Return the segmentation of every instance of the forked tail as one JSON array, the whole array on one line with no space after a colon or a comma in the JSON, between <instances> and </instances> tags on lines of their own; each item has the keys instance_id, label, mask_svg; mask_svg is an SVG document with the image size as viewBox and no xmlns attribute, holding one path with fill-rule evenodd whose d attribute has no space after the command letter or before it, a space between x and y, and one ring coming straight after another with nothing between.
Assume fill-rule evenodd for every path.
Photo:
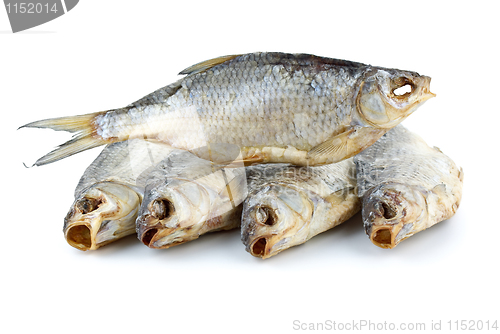
<instances>
[{"instance_id":1,"label":"forked tail","mask_svg":"<svg viewBox=\"0 0 500 334\"><path fill-rule=\"evenodd\" d=\"M32 166L39 166L48 164L62 159L86 150L112 142L109 140L104 140L97 132L96 126L94 122L96 116L102 114L102 112L98 112L89 114L74 116L56 118L37 121L22 126L18 129L27 127L32 128L47 128L59 131L63 131L74 132L75 134L72 139L61 145L54 150L45 155L36 161Z\"/></svg>"}]
</instances>

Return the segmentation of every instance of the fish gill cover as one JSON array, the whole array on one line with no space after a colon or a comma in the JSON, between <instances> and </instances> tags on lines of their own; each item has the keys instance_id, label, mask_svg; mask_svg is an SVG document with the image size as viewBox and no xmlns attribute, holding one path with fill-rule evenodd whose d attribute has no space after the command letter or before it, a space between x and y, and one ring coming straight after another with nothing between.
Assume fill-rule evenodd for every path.
<instances>
[{"instance_id":1,"label":"fish gill cover","mask_svg":"<svg viewBox=\"0 0 500 334\"><path fill-rule=\"evenodd\" d=\"M16 0L4 0L4 3L13 33L29 29L39 25L43 24L63 15L75 7L79 0Z\"/></svg>"}]
</instances>

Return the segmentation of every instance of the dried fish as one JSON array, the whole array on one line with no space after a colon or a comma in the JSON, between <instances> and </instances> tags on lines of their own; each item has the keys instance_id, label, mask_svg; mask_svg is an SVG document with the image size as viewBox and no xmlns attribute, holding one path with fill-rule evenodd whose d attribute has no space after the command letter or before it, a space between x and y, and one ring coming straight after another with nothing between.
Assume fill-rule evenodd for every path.
<instances>
[{"instance_id":1,"label":"dried fish","mask_svg":"<svg viewBox=\"0 0 500 334\"><path fill-rule=\"evenodd\" d=\"M191 151L202 158L222 163L234 160L241 153L240 160L248 164L282 162L304 165L317 165L337 162L350 157L363 150L408 116L424 102L435 95L429 91L430 78L414 72L371 66L360 63L303 54L267 53L254 53L242 55L226 56L199 63L181 72L187 76L172 84L158 90L126 107L97 113L37 121L24 126L76 132L74 138L38 160L34 165L44 165L88 149L108 143L135 138L154 138L177 148ZM229 154L224 148L225 144L236 145L237 153ZM398 93L401 87L408 87L410 92Z\"/></svg>"},{"instance_id":2,"label":"dried fish","mask_svg":"<svg viewBox=\"0 0 500 334\"><path fill-rule=\"evenodd\" d=\"M64 221L64 232L67 242L72 246L81 250L93 250L128 235L135 233L135 222L142 199L145 185L146 177L155 165L174 150L163 143L158 143L136 139L130 141L114 143L106 147L90 166L85 171L75 191L75 200Z\"/></svg>"},{"instance_id":3,"label":"dried fish","mask_svg":"<svg viewBox=\"0 0 500 334\"><path fill-rule=\"evenodd\" d=\"M436 147L430 148L420 137L400 125L390 131L369 148L353 158L357 166L358 188L359 196L363 198L362 213L365 230L374 244L383 248L393 248L401 241L433 225L454 215L460 203L462 193L463 173L449 157L445 155Z\"/></svg>"},{"instance_id":4,"label":"dried fish","mask_svg":"<svg viewBox=\"0 0 500 334\"><path fill-rule=\"evenodd\" d=\"M300 167L281 164L253 166L249 171L248 182L249 194L243 205L241 236L248 252L257 257L268 258L286 249L303 243L318 234L334 227L347 220L360 209L360 203L356 191L356 181L354 164L351 158L338 163L315 167Z\"/></svg>"},{"instance_id":5,"label":"dried fish","mask_svg":"<svg viewBox=\"0 0 500 334\"><path fill-rule=\"evenodd\" d=\"M150 174L146 183L145 197L140 209L139 216L137 220L137 231L139 239L145 244L152 248L167 248L193 240L208 232L235 228L240 225L241 205L246 195L246 178L244 166L228 168L221 168L206 160L201 159L186 151L179 151L170 155L158 165Z\"/></svg>"}]
</instances>

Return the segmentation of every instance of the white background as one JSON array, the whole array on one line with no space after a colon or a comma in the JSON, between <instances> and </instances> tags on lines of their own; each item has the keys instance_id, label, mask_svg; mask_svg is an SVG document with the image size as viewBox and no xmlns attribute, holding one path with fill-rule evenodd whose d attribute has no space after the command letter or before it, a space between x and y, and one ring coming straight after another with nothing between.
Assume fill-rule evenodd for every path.
<instances>
[{"instance_id":1,"label":"white background","mask_svg":"<svg viewBox=\"0 0 500 334\"><path fill-rule=\"evenodd\" d=\"M0 90L2 161L1 222L0 333L143 333L183 333L213 329L236 333L292 333L296 319L301 323L369 321L403 323L425 322L430 333L430 322L442 321L443 333L449 320L498 320L500 327L499 286L500 224L498 194L498 139L499 131L498 77L499 8L494 1L453 2L423 1L399 2L267 1L84 1L55 21L12 35L5 10L0 9ZM403 123L433 145L437 145L465 171L464 196L456 216L412 237L391 251L375 247L364 233L359 215L345 224L265 261L246 254L237 230L204 236L193 242L166 250L150 250L132 236L93 252L81 252L67 245L62 233L63 219L73 200L73 190L85 168L99 154L100 147L46 166L27 169L21 163L29 164L71 136L66 133L34 129L15 130L21 125L40 119L100 111L123 106L177 79L177 72L195 63L222 55L257 51L303 52L420 72L432 77L431 90L437 94Z\"/></svg>"}]
</instances>

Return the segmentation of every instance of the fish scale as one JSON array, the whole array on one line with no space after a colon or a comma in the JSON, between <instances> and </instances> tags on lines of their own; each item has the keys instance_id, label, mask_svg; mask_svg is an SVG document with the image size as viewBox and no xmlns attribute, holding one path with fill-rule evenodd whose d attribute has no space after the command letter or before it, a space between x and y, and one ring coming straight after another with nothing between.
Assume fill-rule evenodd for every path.
<instances>
[{"instance_id":1,"label":"fish scale","mask_svg":"<svg viewBox=\"0 0 500 334\"><path fill-rule=\"evenodd\" d=\"M374 244L383 248L393 248L403 240L454 215L460 203L462 194L463 172L451 159L436 148L429 147L420 137L406 129L402 125L398 125L370 147L361 153L354 157L357 170L358 195L363 199L363 220L366 232Z\"/></svg>"},{"instance_id":2,"label":"fish scale","mask_svg":"<svg viewBox=\"0 0 500 334\"><path fill-rule=\"evenodd\" d=\"M224 170L218 169L208 161L199 158L186 151L177 151L161 162L149 173L144 192L145 194L136 224L139 239L151 248L168 248L197 238L201 235L211 231L236 228L239 224L241 213L241 203L246 195L245 176L245 167Z\"/></svg>"},{"instance_id":3,"label":"fish scale","mask_svg":"<svg viewBox=\"0 0 500 334\"><path fill-rule=\"evenodd\" d=\"M190 151L202 158L225 163L226 155L212 155L201 147L209 145L233 145L241 150L241 160L250 163L286 162L301 165L318 165L342 161L363 150L408 116L426 100L434 96L429 90L430 78L414 72L383 68L359 63L304 54L294 54L258 52L244 55L225 56L199 63L181 72L185 77L138 100L127 107L90 114L38 121L24 126L77 132L74 138L38 160L35 165L47 164L96 146L134 138L150 138L162 141L176 148ZM406 84L411 85L411 93L396 97L394 90Z\"/></svg>"},{"instance_id":4,"label":"fish scale","mask_svg":"<svg viewBox=\"0 0 500 334\"><path fill-rule=\"evenodd\" d=\"M356 183L355 170L353 159L347 159L339 163L313 167L300 167L283 164L259 165L250 167L247 172L247 185L249 192L243 206L241 233L241 238L248 252L257 257L266 258L273 256L286 249L303 243L316 235L334 227L347 220L359 210L360 204L356 191Z\"/></svg>"},{"instance_id":5,"label":"fish scale","mask_svg":"<svg viewBox=\"0 0 500 334\"><path fill-rule=\"evenodd\" d=\"M297 70L290 74L279 61L279 57L270 56L274 64L268 64L268 57L256 55L247 56L249 61L256 60L252 81L245 86L232 87L236 92L233 104L240 106L239 110L246 110L246 121L248 128L242 130L254 130L251 132L262 134L259 138L245 136L244 132L233 138L235 144L241 146L250 146L265 145L274 146L286 144L276 140L276 133L288 131L282 124L290 120L290 110L284 110L282 105L274 103L271 97L276 96L276 101L282 100L285 104L297 106L293 113L306 113L317 111L310 106L322 105L329 106L330 110L321 109L322 113L334 109L328 96L324 92L329 88L323 83L317 82L318 90L311 89L310 84L316 75L313 71L303 71ZM231 66L231 61L227 64L218 65L217 68L186 78L175 95L179 103L173 104L174 108L184 108L195 105L197 110L197 116L204 125L216 123L218 118L226 117L237 125L240 121L238 109L228 103L221 95L227 92L228 86L235 78L243 79L243 73L242 66L246 66L246 56L242 56L238 63L243 65ZM312 132L307 142L303 141L300 133L293 133L288 137L290 145L303 149L309 149L319 144L315 137L325 137L324 132L329 130L325 129L318 134L317 130ZM260 107L265 114L275 114L277 109L288 117L281 119L281 123L269 125L263 122L258 113ZM277 83L285 76L293 77L297 81L301 82L298 93L285 89L281 89ZM351 120L346 117L335 117L335 113L328 113L325 120L334 126L347 125ZM208 131L207 140L211 142L229 142L225 132L215 131ZM335 80L334 86L344 85L353 87L361 72L345 82ZM216 102L215 106L209 104L207 100L196 98L205 95L211 97ZM349 103L343 102L335 107L340 110L352 107ZM333 68L329 69L335 77L340 76L340 72ZM118 131L109 133L109 137L118 136ZM235 125L226 128L226 132L232 132ZM298 106L295 101L302 101ZM190 133L183 135L189 137ZM338 94L333 95L338 99Z\"/></svg>"},{"instance_id":6,"label":"fish scale","mask_svg":"<svg viewBox=\"0 0 500 334\"><path fill-rule=\"evenodd\" d=\"M64 231L66 239L70 245L81 250L93 250L135 232L135 221L143 196L146 178L154 166L175 150L162 143L134 139L129 141L116 143L107 146L84 172L75 190L75 199L64 221Z\"/></svg>"}]
</instances>

